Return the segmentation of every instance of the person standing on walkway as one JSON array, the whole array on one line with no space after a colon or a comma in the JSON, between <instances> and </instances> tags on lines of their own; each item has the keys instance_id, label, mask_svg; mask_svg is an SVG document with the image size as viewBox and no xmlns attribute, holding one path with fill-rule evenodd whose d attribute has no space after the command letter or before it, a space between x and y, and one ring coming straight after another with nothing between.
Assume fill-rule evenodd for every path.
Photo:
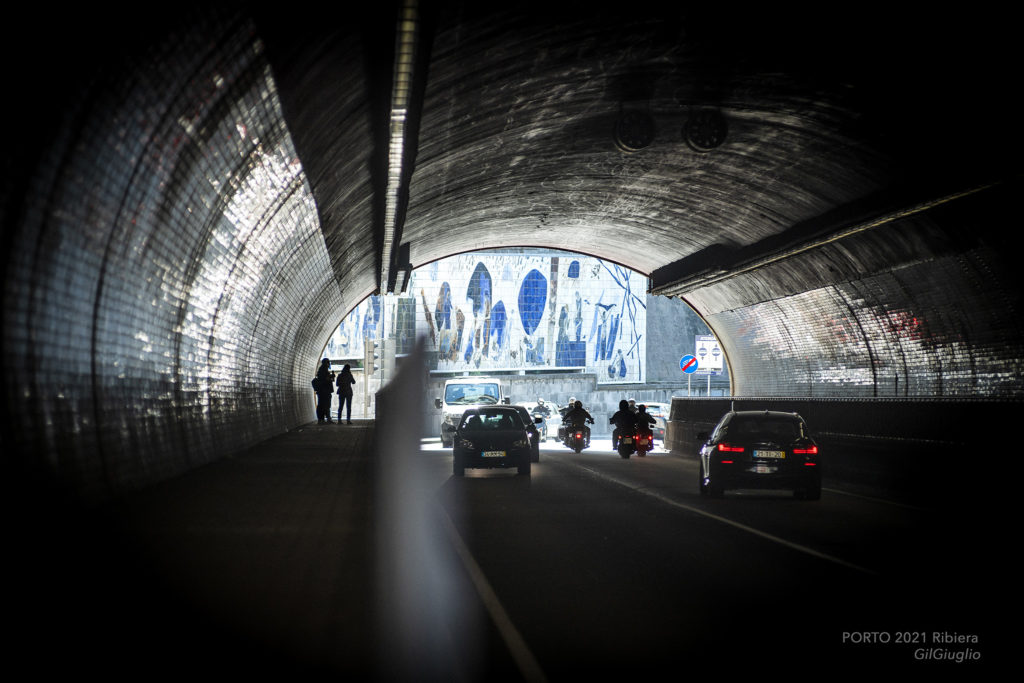
<instances>
[{"instance_id":1,"label":"person standing on walkway","mask_svg":"<svg viewBox=\"0 0 1024 683\"><path fill-rule=\"evenodd\" d=\"M336 381L339 400L337 419L339 425L342 421L342 414L343 408L347 408L346 415L347 424L352 424L351 419L351 411L353 395L353 390L352 385L356 384L352 374L350 364L345 364Z\"/></svg>"},{"instance_id":2,"label":"person standing on walkway","mask_svg":"<svg viewBox=\"0 0 1024 683\"><path fill-rule=\"evenodd\" d=\"M327 422L332 424L331 415L331 408L332 396L334 392L334 375L331 370L330 361L327 357L322 360L316 375L317 383L316 391L317 395L317 418L319 423Z\"/></svg>"}]
</instances>

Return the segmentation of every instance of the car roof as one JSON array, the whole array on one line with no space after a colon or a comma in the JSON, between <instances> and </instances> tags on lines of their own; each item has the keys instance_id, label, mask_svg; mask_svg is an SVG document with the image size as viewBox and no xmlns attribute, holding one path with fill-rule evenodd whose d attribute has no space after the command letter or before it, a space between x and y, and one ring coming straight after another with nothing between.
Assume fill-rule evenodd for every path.
<instances>
[{"instance_id":1,"label":"car roof","mask_svg":"<svg viewBox=\"0 0 1024 683\"><path fill-rule=\"evenodd\" d=\"M490 406L478 407L467 409L464 413L464 415L501 412L512 412L519 414L517 407L509 405L494 405Z\"/></svg>"},{"instance_id":2,"label":"car roof","mask_svg":"<svg viewBox=\"0 0 1024 683\"><path fill-rule=\"evenodd\" d=\"M774 419L787 419L802 420L803 418L798 414L794 412L776 411L765 410L759 411L747 410L749 411L732 411L728 414L735 416L748 418L755 417L770 417Z\"/></svg>"}]
</instances>

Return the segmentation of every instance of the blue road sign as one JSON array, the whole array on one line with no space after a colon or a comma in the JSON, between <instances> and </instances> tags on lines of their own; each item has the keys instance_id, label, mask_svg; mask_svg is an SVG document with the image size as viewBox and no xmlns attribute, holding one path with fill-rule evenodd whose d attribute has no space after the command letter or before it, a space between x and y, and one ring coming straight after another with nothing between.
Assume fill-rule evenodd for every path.
<instances>
[{"instance_id":1,"label":"blue road sign","mask_svg":"<svg viewBox=\"0 0 1024 683\"><path fill-rule=\"evenodd\" d=\"M682 357L680 364L680 369L687 374L693 374L698 368L698 359L693 355L687 355Z\"/></svg>"}]
</instances>

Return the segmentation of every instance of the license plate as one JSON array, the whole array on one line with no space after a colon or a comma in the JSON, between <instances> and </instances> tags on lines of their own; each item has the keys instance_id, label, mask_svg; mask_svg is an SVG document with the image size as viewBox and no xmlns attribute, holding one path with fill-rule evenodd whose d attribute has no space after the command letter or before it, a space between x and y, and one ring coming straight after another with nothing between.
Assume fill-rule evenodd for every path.
<instances>
[{"instance_id":1,"label":"license plate","mask_svg":"<svg viewBox=\"0 0 1024 683\"><path fill-rule=\"evenodd\" d=\"M501 458L506 457L506 451L484 451L482 454L483 457L488 458Z\"/></svg>"},{"instance_id":2,"label":"license plate","mask_svg":"<svg viewBox=\"0 0 1024 683\"><path fill-rule=\"evenodd\" d=\"M785 459L785 451L765 450L755 450L752 455L756 458Z\"/></svg>"},{"instance_id":3,"label":"license plate","mask_svg":"<svg viewBox=\"0 0 1024 683\"><path fill-rule=\"evenodd\" d=\"M764 463L756 463L751 470L755 473L762 474L771 474L777 472L777 467Z\"/></svg>"},{"instance_id":4,"label":"license plate","mask_svg":"<svg viewBox=\"0 0 1024 683\"><path fill-rule=\"evenodd\" d=\"M627 444L632 443L632 438L630 437L623 437L621 440L622 442Z\"/></svg>"}]
</instances>

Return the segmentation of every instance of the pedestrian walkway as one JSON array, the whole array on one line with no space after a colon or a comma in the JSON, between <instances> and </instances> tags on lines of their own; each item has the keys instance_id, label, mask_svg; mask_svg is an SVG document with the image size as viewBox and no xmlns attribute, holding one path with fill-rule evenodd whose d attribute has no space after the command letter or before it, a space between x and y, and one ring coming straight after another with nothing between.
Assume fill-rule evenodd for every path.
<instances>
[{"instance_id":1,"label":"pedestrian walkway","mask_svg":"<svg viewBox=\"0 0 1024 683\"><path fill-rule=\"evenodd\" d=\"M234 681L247 675L268 676L343 672L366 679L374 658L374 513L373 420L359 420L350 425L310 423L245 451L129 496L102 510L40 529L34 547L41 552L21 553L23 565L20 634L7 644L18 657L32 661L33 678L48 671L103 672L106 679L225 675Z\"/></svg>"}]
</instances>

